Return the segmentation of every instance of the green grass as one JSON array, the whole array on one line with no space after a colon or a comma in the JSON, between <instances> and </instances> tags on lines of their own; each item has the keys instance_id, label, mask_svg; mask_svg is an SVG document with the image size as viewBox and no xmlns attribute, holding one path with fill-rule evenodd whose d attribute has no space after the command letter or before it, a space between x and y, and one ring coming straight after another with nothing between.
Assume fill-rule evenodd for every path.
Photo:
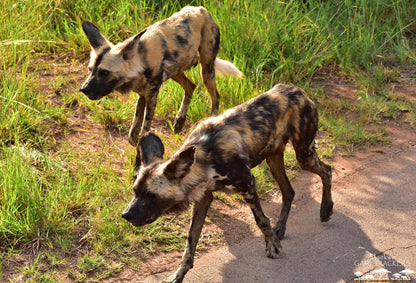
<instances>
[{"instance_id":1,"label":"green grass","mask_svg":"<svg viewBox=\"0 0 416 283\"><path fill-rule=\"evenodd\" d=\"M31 249L36 255L29 267L20 267L20 271L28 281L51 282L58 279L55 269L46 273L44 265L63 269L70 265L65 257L77 257L76 265L68 269L67 276L77 281L97 281L116 273L125 265L140 271L142 261L149 253L183 249L190 211L175 217L167 216L146 227L137 229L122 220L120 215L131 196L133 149L125 142L135 106L136 95L114 95L93 102L77 91L86 75L89 46L80 26L83 19L95 22L112 42L117 42L133 35L147 26L172 14L188 4L206 6L221 28L221 46L219 57L234 62L245 74L244 81L233 78L217 78L217 84L221 97L221 111L243 102L265 91L278 82L296 84L306 89L312 99L318 103L320 113L319 152L325 158L331 158L335 148L349 151L377 143L390 143L382 120L391 119L408 124L416 130L416 107L414 101L393 95L390 83L399 80L401 70L415 67L416 7L411 1L365 0L324 1L294 1L238 0L221 2L215 1L150 1L146 0L98 1L16 1L4 0L0 4L0 163L0 267L9 259ZM183 91L175 82L168 81L162 87L158 100L156 119L172 123L181 102ZM210 100L197 67L186 73L197 85L188 113L189 124L193 125L210 114ZM357 93L335 99L324 91L318 80L329 80L334 73L346 77L357 86ZM275 186L265 164L253 170L263 198L274 191ZM170 134L168 125L162 137L169 154L184 141L183 135ZM286 160L291 176L298 170L293 151L288 150ZM212 244L218 236L214 234L202 238L201 247ZM0 268L0 278L5 272Z\"/></svg>"}]
</instances>

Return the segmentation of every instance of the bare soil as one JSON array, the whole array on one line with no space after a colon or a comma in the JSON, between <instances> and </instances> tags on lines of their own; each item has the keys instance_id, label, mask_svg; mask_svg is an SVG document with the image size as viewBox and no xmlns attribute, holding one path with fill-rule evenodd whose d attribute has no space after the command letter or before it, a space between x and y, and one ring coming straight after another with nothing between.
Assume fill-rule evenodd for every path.
<instances>
[{"instance_id":1,"label":"bare soil","mask_svg":"<svg viewBox=\"0 0 416 283\"><path fill-rule=\"evenodd\" d=\"M49 69L39 72L39 89L52 103L66 107L73 107L76 111L67 119L66 132L59 128L51 129L58 144L65 140L72 147L87 151L101 151L103 136L107 145L115 148L124 160L129 159L129 154L133 151L127 140L127 130L106 127L88 117L86 110L76 105L65 105L61 98L61 93L81 85L85 70L73 62L73 56L68 56L55 61L61 63L56 65L53 71ZM217 239L203 248L197 248L196 258L198 258L214 249L227 245L231 245L247 240L247 236L252 237L257 237L261 235L249 208L242 202L232 197L227 197L216 199L208 213L208 219L201 236L216 235ZM353 155L343 148L336 147L333 159L327 161L334 166L335 170L346 173L357 168L372 155L377 154L393 153L416 138L415 134L407 122L399 122L386 118L383 122L391 139L391 145L366 145L361 148L356 148ZM148 255L141 263L138 271L125 267L118 273L100 282L117 282L128 281L132 278L145 277L152 274L175 269L179 264L183 252L174 251L172 252L158 252ZM23 282L26 278L15 268L26 266L35 261L38 252L43 246L35 241L17 248L23 250L20 255L5 260L2 264L3 280L15 282ZM357 86L349 82L344 78L336 78L328 80L321 80L317 83L335 101L341 97L355 100L354 94L357 90ZM61 282L73 282L74 278L68 277L67 269L75 269L75 264L80 253L88 250L88 245L83 245L81 234L79 248L67 257L66 263L57 268L45 258L40 259L45 270L54 270L59 273ZM400 95L416 101L416 70L403 71L400 80L391 85L396 95ZM169 137L170 130L165 121L159 117L153 123L153 128ZM63 73L72 78L56 90L49 83ZM124 162L109 158L110 166L115 170L123 171ZM280 194L276 189L276 193L270 195L263 201L281 203ZM298 195L294 208L312 196L297 191ZM270 217L275 220L280 212L276 210ZM189 229L187 224L183 229ZM317 188L316 193L321 193Z\"/></svg>"}]
</instances>

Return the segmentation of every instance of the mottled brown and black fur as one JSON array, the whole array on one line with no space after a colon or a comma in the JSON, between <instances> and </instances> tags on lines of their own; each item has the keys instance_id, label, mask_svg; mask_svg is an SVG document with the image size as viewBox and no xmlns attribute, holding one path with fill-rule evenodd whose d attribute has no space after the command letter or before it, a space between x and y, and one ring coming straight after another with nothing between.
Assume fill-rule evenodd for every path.
<instances>
[{"instance_id":1,"label":"mottled brown and black fur","mask_svg":"<svg viewBox=\"0 0 416 283\"><path fill-rule=\"evenodd\" d=\"M220 190L241 193L249 205L254 215L257 224L265 236L267 256L273 258L278 256L280 240L284 235L288 216L295 193L286 175L284 165L284 147L290 139L296 153L296 157L301 167L320 176L323 184L323 190L320 217L322 222L328 221L333 211L333 202L331 196L331 167L320 161L315 150L315 136L318 126L318 114L315 106L301 88L279 84L268 91L243 104L228 110L218 117L212 117L200 123L191 133L179 150L165 161L162 159L164 147L160 139L150 132L141 139L141 147L143 166L133 186L134 197L121 216L137 227L152 222L162 214L180 208L186 208L189 203L193 202L193 217L181 265L175 273L169 278L169 282L181 282L186 273L193 265L194 254L207 211L213 198L212 192ZM273 228L263 212L255 188L255 179L250 170L265 159L282 193L283 201L280 218Z\"/></svg>"},{"instance_id":2,"label":"mottled brown and black fur","mask_svg":"<svg viewBox=\"0 0 416 283\"><path fill-rule=\"evenodd\" d=\"M174 132L179 132L184 125L187 111L195 86L183 73L200 62L203 81L211 97L212 104L211 115L217 115L219 105L219 97L215 80L216 73L232 75L241 78L242 74L232 63L216 58L219 49L220 39L219 27L206 9L202 7L187 7L169 17L148 27L136 35L116 45L111 44L91 22L83 21L82 26L92 48L89 66L89 76L80 90L91 99L99 99L115 90L124 93L132 90L139 93L135 114L129 134L129 141L131 145L136 146L140 136L149 130L154 114L159 90L163 82L171 78L183 87L185 94L180 108L174 123Z\"/></svg>"}]
</instances>

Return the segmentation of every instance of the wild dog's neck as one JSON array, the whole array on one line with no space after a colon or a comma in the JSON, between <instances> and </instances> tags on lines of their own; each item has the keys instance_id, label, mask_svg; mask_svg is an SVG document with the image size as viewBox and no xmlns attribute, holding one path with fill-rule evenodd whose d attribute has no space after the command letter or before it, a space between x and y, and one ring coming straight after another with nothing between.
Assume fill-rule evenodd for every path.
<instances>
[{"instance_id":1,"label":"wild dog's neck","mask_svg":"<svg viewBox=\"0 0 416 283\"><path fill-rule=\"evenodd\" d=\"M190 171L183 179L181 183L181 189L183 192L184 200L191 202L198 201L203 198L207 191L213 191L215 187L215 183L213 177L215 175L215 171L212 167L208 167L202 164L195 162L191 167Z\"/></svg>"}]
</instances>

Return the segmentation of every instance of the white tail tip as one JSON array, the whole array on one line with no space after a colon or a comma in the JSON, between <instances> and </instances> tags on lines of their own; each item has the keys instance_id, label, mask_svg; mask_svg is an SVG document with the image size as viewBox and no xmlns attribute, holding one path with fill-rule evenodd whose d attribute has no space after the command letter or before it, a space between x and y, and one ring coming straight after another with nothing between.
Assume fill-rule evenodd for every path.
<instances>
[{"instance_id":1,"label":"white tail tip","mask_svg":"<svg viewBox=\"0 0 416 283\"><path fill-rule=\"evenodd\" d=\"M217 58L216 59L214 65L216 73L217 76L221 76L230 75L236 77L240 79L243 79L244 75L243 74L235 65L228 61Z\"/></svg>"}]
</instances>

